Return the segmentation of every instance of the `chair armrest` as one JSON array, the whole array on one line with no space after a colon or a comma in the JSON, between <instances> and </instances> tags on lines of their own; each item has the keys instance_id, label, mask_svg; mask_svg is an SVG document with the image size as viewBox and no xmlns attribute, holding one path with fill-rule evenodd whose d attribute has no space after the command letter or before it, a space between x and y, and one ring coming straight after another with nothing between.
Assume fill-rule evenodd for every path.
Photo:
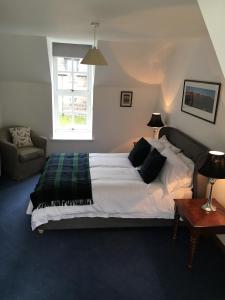
<instances>
[{"instance_id":1,"label":"chair armrest","mask_svg":"<svg viewBox=\"0 0 225 300\"><path fill-rule=\"evenodd\" d=\"M7 141L0 141L0 150L2 158L2 161L6 160L7 161L17 161L18 159L18 155L17 148L14 144Z\"/></svg>"},{"instance_id":2,"label":"chair armrest","mask_svg":"<svg viewBox=\"0 0 225 300\"><path fill-rule=\"evenodd\" d=\"M48 138L40 136L35 133L36 132L31 131L31 138L34 145L38 147L43 149L46 155L47 139Z\"/></svg>"}]
</instances>

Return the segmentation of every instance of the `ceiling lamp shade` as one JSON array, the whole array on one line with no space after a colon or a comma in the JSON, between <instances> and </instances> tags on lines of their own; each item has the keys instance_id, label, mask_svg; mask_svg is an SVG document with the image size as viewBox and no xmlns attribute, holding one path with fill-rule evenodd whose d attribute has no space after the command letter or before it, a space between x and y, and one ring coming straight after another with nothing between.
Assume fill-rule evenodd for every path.
<instances>
[{"instance_id":1,"label":"ceiling lamp shade","mask_svg":"<svg viewBox=\"0 0 225 300\"><path fill-rule=\"evenodd\" d=\"M161 119L161 114L159 113L153 113L149 122L148 122L147 126L155 128L163 127L164 125Z\"/></svg>"},{"instance_id":2,"label":"ceiling lamp shade","mask_svg":"<svg viewBox=\"0 0 225 300\"><path fill-rule=\"evenodd\" d=\"M93 48L89 49L86 55L83 59L81 63L81 64L94 65L107 65L107 63L104 57L100 51L99 49L98 49L94 46Z\"/></svg>"},{"instance_id":3,"label":"ceiling lamp shade","mask_svg":"<svg viewBox=\"0 0 225 300\"><path fill-rule=\"evenodd\" d=\"M94 26L94 40L93 47L90 49L89 49L87 53L81 62L81 64L94 65L100 65L98 66L108 65L107 61L106 60L103 55L99 49L97 49L96 44L96 27L100 26L98 25L100 24L96 22L92 22L91 25Z\"/></svg>"}]
</instances>

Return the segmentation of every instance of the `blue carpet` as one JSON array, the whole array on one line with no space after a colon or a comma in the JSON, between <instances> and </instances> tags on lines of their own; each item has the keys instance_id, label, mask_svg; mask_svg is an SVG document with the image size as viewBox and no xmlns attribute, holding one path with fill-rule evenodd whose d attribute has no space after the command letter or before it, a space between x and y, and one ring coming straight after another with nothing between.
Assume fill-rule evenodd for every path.
<instances>
[{"instance_id":1,"label":"blue carpet","mask_svg":"<svg viewBox=\"0 0 225 300\"><path fill-rule=\"evenodd\" d=\"M36 176L19 183L1 179L0 186L0 300L11 300L17 299L25 300L48 299L83 300L106 299L153 300L199 299L225 300L225 259L224 255L212 239L200 238L194 262L194 268L192 272L186 269L188 249L188 233L186 229L180 229L177 241L171 241L171 228L157 228L118 230L76 230L48 232L41 236L31 231L30 222L30 217L25 215L29 195L36 183L38 177Z\"/></svg>"}]
</instances>

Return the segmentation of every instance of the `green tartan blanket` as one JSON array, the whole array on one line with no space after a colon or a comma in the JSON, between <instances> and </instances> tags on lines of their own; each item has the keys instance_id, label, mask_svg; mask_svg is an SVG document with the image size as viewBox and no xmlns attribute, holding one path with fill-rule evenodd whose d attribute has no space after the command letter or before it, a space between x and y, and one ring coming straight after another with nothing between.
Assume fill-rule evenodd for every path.
<instances>
[{"instance_id":1,"label":"green tartan blanket","mask_svg":"<svg viewBox=\"0 0 225 300\"><path fill-rule=\"evenodd\" d=\"M45 165L44 170L39 179L34 192L30 196L33 205L33 209L53 206L88 205L93 204L89 162L89 154L85 153L72 153L70 154L63 153L59 154L55 154L50 156Z\"/></svg>"}]
</instances>

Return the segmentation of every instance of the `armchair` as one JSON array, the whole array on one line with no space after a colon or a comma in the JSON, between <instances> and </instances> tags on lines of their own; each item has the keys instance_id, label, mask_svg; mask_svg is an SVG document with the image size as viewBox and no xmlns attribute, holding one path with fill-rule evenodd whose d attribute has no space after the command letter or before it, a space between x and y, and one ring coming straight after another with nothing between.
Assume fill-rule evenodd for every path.
<instances>
[{"instance_id":1,"label":"armchair","mask_svg":"<svg viewBox=\"0 0 225 300\"><path fill-rule=\"evenodd\" d=\"M34 146L24 147L18 147L12 143L12 139L8 129L11 127L20 127L18 126L10 126L0 129L0 151L2 166L3 173L15 180L20 180L39 172L42 168L45 162L46 153L47 139L38 135L31 129L31 139Z\"/></svg>"}]
</instances>

